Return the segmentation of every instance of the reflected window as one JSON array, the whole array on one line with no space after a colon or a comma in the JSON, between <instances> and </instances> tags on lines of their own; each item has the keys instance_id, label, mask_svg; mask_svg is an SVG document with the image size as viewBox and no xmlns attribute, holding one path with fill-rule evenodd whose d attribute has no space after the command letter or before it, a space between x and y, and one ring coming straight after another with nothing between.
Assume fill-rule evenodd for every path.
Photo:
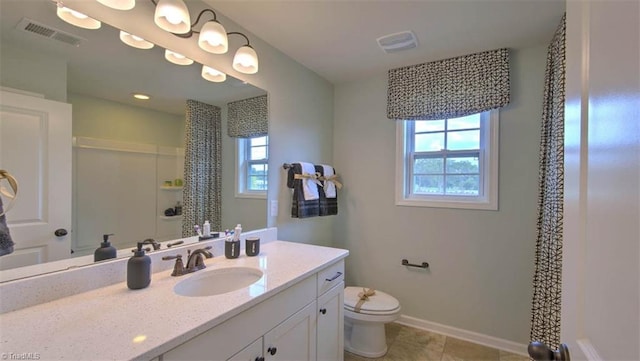
<instances>
[{"instance_id":1,"label":"reflected window","mask_svg":"<svg viewBox=\"0 0 640 361\"><path fill-rule=\"evenodd\" d=\"M241 138L237 139L237 180L236 184L237 190L236 194L238 197L259 198L266 198L266 194L268 183L268 136L262 136L253 138Z\"/></svg>"},{"instance_id":2,"label":"reflected window","mask_svg":"<svg viewBox=\"0 0 640 361\"><path fill-rule=\"evenodd\" d=\"M398 141L401 145L396 161L401 163L402 173L398 175L396 187L396 204L403 205L454 208L489 209L497 209L497 193L498 111L494 110L458 118L435 120L407 120L399 122Z\"/></svg>"}]
</instances>

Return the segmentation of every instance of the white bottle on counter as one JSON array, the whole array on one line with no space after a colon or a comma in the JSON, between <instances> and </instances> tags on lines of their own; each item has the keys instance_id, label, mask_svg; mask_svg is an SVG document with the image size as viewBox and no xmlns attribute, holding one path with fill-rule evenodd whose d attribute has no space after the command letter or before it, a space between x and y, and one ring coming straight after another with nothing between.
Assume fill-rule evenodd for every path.
<instances>
[{"instance_id":1,"label":"white bottle on counter","mask_svg":"<svg viewBox=\"0 0 640 361\"><path fill-rule=\"evenodd\" d=\"M239 241L240 239L240 235L242 231L242 229L241 224L237 224L237 225L234 230L234 241Z\"/></svg>"},{"instance_id":2,"label":"white bottle on counter","mask_svg":"<svg viewBox=\"0 0 640 361\"><path fill-rule=\"evenodd\" d=\"M210 224L208 220L206 220L203 225L203 230L202 232L204 237L209 237L211 233Z\"/></svg>"}]
</instances>

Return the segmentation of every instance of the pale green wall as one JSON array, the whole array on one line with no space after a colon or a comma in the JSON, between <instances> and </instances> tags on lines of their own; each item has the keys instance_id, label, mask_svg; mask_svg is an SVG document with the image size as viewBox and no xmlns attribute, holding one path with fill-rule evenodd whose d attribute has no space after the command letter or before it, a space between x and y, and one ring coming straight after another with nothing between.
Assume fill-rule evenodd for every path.
<instances>
[{"instance_id":1,"label":"pale green wall","mask_svg":"<svg viewBox=\"0 0 640 361\"><path fill-rule=\"evenodd\" d=\"M67 65L65 59L56 57L44 57L36 52L33 52L20 46L15 46L11 43L3 40L1 43L0 54L0 85L8 87L41 94L47 99L56 101L67 102Z\"/></svg>"},{"instance_id":2,"label":"pale green wall","mask_svg":"<svg viewBox=\"0 0 640 361\"><path fill-rule=\"evenodd\" d=\"M334 162L345 185L339 196L340 212L333 235L335 246L347 248L351 253L346 262L348 284L370 287L388 292L400 300L404 315L521 343L528 342L529 320L536 233L536 209L538 153L546 47L539 47L513 51L511 65L511 103L500 111L500 146L499 211L467 210L409 207L395 206L395 122L386 118L387 76L382 72L370 78L336 86L335 94L334 147ZM404 257L415 263L430 262L430 269L425 272L408 269L400 264Z\"/></svg>"},{"instance_id":3,"label":"pale green wall","mask_svg":"<svg viewBox=\"0 0 640 361\"><path fill-rule=\"evenodd\" d=\"M167 146L176 147L184 147L184 116L166 113L83 95L70 93L67 101L73 105L73 135L77 137L88 137Z\"/></svg>"}]
</instances>

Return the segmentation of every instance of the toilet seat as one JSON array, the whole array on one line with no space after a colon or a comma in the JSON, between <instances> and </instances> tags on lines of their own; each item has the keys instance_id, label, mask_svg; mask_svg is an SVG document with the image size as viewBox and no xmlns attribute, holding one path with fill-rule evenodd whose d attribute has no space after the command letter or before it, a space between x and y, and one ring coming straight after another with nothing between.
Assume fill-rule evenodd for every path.
<instances>
[{"instance_id":1,"label":"toilet seat","mask_svg":"<svg viewBox=\"0 0 640 361\"><path fill-rule=\"evenodd\" d=\"M358 294L364 291L362 287L346 287L344 293L344 307L345 311L350 311L356 313L372 315L389 315L397 313L400 309L400 305L398 300L389 294L376 290L374 295L370 296L369 299L362 304L359 312L355 312L355 307L360 299Z\"/></svg>"}]
</instances>

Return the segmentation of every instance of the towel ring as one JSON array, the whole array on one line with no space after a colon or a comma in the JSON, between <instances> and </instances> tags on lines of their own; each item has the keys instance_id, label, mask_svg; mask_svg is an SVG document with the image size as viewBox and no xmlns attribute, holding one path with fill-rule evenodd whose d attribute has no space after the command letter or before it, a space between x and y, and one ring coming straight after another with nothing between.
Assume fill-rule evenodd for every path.
<instances>
[{"instance_id":1,"label":"towel ring","mask_svg":"<svg viewBox=\"0 0 640 361\"><path fill-rule=\"evenodd\" d=\"M17 197L18 193L18 183L16 179L6 170L0 169L0 180L7 179L13 191L13 195L10 194L0 186L0 193L4 194L7 197L11 199L10 203L6 207L0 214L0 217L4 216L13 206Z\"/></svg>"}]
</instances>

